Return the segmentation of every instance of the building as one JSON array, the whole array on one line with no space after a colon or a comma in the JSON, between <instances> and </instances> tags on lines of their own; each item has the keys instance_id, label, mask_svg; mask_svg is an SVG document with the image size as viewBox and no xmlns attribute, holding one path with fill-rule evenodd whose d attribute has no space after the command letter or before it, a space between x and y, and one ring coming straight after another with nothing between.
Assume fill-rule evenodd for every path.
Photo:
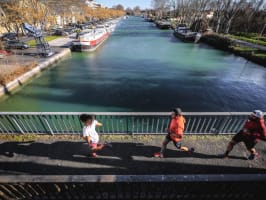
<instances>
[{"instance_id":1,"label":"building","mask_svg":"<svg viewBox=\"0 0 266 200\"><path fill-rule=\"evenodd\" d=\"M94 9L103 7L103 5L94 1L95 0L87 0L86 3L88 6Z\"/></svg>"}]
</instances>

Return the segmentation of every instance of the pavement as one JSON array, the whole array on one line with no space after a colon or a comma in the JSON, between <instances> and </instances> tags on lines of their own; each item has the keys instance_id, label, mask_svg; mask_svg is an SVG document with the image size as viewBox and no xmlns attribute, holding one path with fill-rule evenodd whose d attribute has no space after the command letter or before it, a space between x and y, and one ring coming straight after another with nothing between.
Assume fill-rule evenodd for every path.
<instances>
[{"instance_id":1,"label":"pavement","mask_svg":"<svg viewBox=\"0 0 266 200\"><path fill-rule=\"evenodd\" d=\"M236 39L231 39L240 45L244 46L258 49L264 51L266 51L266 46L262 46L262 45L255 44L240 40Z\"/></svg>"},{"instance_id":2,"label":"pavement","mask_svg":"<svg viewBox=\"0 0 266 200\"><path fill-rule=\"evenodd\" d=\"M29 48L27 49L22 50L18 49L12 49L12 55L6 56L4 58L0 59L0 76L8 76L14 74L16 74L16 72L25 66L28 66L34 63L41 63L47 60L47 58L43 57L38 55L37 52L36 48ZM52 50L56 53L60 52L62 49L58 42L54 41L55 46L51 46ZM29 70L31 69L30 67Z\"/></svg>"},{"instance_id":3,"label":"pavement","mask_svg":"<svg viewBox=\"0 0 266 200\"><path fill-rule=\"evenodd\" d=\"M53 40L49 42L49 45L55 47L71 47L73 39L74 41L75 39L75 35L77 34L73 34L67 37L64 37Z\"/></svg>"},{"instance_id":4,"label":"pavement","mask_svg":"<svg viewBox=\"0 0 266 200\"><path fill-rule=\"evenodd\" d=\"M0 76L8 76L14 74L23 66L31 65L33 63L40 63L45 61L47 59L44 57L42 57L37 54L37 52L36 48L29 48L24 50L16 49L12 49L12 55L6 56L0 59ZM49 42L49 44L54 52L59 52L63 48L67 48L71 46L71 42L75 39L75 34L72 34L71 36L58 38ZM24 37L20 38L20 40L25 42L34 39L31 37Z\"/></svg>"},{"instance_id":5,"label":"pavement","mask_svg":"<svg viewBox=\"0 0 266 200\"><path fill-rule=\"evenodd\" d=\"M266 142L261 141L257 144L256 148L260 155L256 160L247 160L248 153L243 143L236 145L228 159L222 159L217 155L223 153L232 136L185 136L183 140L183 145L196 148L192 154L175 149L172 143L167 144L169 145L164 158L154 158L153 153L160 150L160 146L164 136L151 136L147 140L142 137L136 137L129 139L121 139L113 137L108 138L113 147L107 147L98 152L98 157L94 158L89 156L89 149L87 144L76 136L79 139L58 139L56 135L51 139L41 139L19 142L2 140L0 143L0 175L96 175L102 175L109 174L113 175L168 174L266 174Z\"/></svg>"}]
</instances>

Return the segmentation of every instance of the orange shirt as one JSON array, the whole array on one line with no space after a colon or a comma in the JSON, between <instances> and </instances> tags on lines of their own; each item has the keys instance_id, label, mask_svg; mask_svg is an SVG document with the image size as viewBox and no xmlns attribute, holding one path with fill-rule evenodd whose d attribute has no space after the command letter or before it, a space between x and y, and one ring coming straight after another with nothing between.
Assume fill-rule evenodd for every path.
<instances>
[{"instance_id":1,"label":"orange shirt","mask_svg":"<svg viewBox=\"0 0 266 200\"><path fill-rule=\"evenodd\" d=\"M178 116L176 117L171 119L170 125L169 127L170 133L174 133L182 137L184 132L186 120L185 119L183 116Z\"/></svg>"}]
</instances>

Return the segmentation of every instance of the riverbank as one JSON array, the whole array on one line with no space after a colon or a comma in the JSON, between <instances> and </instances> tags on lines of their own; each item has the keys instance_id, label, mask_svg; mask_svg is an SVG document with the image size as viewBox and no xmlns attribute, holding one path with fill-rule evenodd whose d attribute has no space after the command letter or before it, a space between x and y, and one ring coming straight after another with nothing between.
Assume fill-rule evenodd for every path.
<instances>
[{"instance_id":1,"label":"riverbank","mask_svg":"<svg viewBox=\"0 0 266 200\"><path fill-rule=\"evenodd\" d=\"M225 50L223 51L228 51L235 54L235 55L243 57L250 61L263 66L266 67L266 50L263 49L265 48L259 48L258 45L253 45L250 43L244 42L246 43L240 42L237 41L237 40L230 38L229 37L217 34L207 34L203 36L202 35L201 41L218 49Z\"/></svg>"},{"instance_id":2,"label":"riverbank","mask_svg":"<svg viewBox=\"0 0 266 200\"><path fill-rule=\"evenodd\" d=\"M71 50L68 48L64 48L52 47L55 54L50 57L41 57L36 54L36 49L32 48L25 50L17 50L13 51L13 54L1 60L0 71L0 97L5 96L3 95L9 94L15 89L21 86L28 81L52 65L64 58L71 55Z\"/></svg>"}]
</instances>

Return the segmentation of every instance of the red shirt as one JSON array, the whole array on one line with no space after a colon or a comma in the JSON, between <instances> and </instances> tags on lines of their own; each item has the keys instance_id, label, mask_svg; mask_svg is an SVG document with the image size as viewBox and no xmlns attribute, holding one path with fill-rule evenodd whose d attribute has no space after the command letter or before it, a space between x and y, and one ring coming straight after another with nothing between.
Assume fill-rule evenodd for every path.
<instances>
[{"instance_id":1,"label":"red shirt","mask_svg":"<svg viewBox=\"0 0 266 200\"><path fill-rule=\"evenodd\" d=\"M169 127L169 132L172 133L173 133L180 136L181 137L182 137L184 132L186 120L185 119L183 116L178 116L176 117L171 119L171 121Z\"/></svg>"},{"instance_id":2,"label":"red shirt","mask_svg":"<svg viewBox=\"0 0 266 200\"><path fill-rule=\"evenodd\" d=\"M265 140L266 138L266 128L264 123L264 119L262 118L258 120L247 120L243 127L244 129L248 129L248 130L251 134L252 135L257 139L261 139Z\"/></svg>"}]
</instances>

